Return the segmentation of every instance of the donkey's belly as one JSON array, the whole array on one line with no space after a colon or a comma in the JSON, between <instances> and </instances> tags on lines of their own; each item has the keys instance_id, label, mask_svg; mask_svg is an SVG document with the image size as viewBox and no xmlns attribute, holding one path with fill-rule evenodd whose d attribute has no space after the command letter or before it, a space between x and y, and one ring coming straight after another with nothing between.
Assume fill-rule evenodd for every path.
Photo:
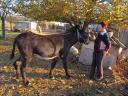
<instances>
[{"instance_id":1,"label":"donkey's belly","mask_svg":"<svg viewBox=\"0 0 128 96\"><path fill-rule=\"evenodd\" d=\"M50 60L55 58L59 56L55 55L57 56L47 57L43 57L39 55L35 55L37 58L45 60Z\"/></svg>"},{"instance_id":2,"label":"donkey's belly","mask_svg":"<svg viewBox=\"0 0 128 96\"><path fill-rule=\"evenodd\" d=\"M55 37L57 38L53 37L48 39L46 37L44 41L43 39L42 42L34 45L36 45L36 47L34 49L34 53L40 56L37 57L41 58L40 57L43 59L47 59L46 60L52 59L59 56L59 51L62 49L63 45L63 38Z\"/></svg>"},{"instance_id":3,"label":"donkey's belly","mask_svg":"<svg viewBox=\"0 0 128 96\"><path fill-rule=\"evenodd\" d=\"M34 53L37 58L42 59L49 60L59 56L59 51L57 49L56 51L51 49L51 51L48 47L48 49L44 51L45 50L41 51L36 52L38 51L34 52Z\"/></svg>"},{"instance_id":4,"label":"donkey's belly","mask_svg":"<svg viewBox=\"0 0 128 96\"><path fill-rule=\"evenodd\" d=\"M47 47L43 48L45 47L41 48L41 47L38 49L34 49L34 53L37 58L42 59L49 60L59 56L59 52L61 48L59 48L56 50L55 48L49 47L45 48Z\"/></svg>"}]
</instances>

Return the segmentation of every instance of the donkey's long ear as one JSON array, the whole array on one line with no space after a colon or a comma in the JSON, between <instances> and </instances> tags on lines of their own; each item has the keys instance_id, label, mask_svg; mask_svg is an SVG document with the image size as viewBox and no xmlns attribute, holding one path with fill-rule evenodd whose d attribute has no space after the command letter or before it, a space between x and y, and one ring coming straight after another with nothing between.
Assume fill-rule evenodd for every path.
<instances>
[{"instance_id":1,"label":"donkey's long ear","mask_svg":"<svg viewBox=\"0 0 128 96\"><path fill-rule=\"evenodd\" d=\"M76 29L80 29L80 25L76 25Z\"/></svg>"},{"instance_id":2,"label":"donkey's long ear","mask_svg":"<svg viewBox=\"0 0 128 96\"><path fill-rule=\"evenodd\" d=\"M74 25L72 21L67 21L71 27L74 27Z\"/></svg>"}]
</instances>

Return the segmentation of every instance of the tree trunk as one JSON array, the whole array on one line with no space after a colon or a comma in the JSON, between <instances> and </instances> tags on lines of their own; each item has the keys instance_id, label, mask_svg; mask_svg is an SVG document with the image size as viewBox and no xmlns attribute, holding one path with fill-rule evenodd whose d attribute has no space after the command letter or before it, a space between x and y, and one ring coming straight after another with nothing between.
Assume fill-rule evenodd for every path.
<instances>
[{"instance_id":1,"label":"tree trunk","mask_svg":"<svg viewBox=\"0 0 128 96\"><path fill-rule=\"evenodd\" d=\"M87 30L86 29L90 23L89 21L84 21L83 30Z\"/></svg>"},{"instance_id":2,"label":"tree trunk","mask_svg":"<svg viewBox=\"0 0 128 96\"><path fill-rule=\"evenodd\" d=\"M13 28L12 27L12 18L10 14L9 18L10 26L10 30L11 32Z\"/></svg>"},{"instance_id":3,"label":"tree trunk","mask_svg":"<svg viewBox=\"0 0 128 96\"><path fill-rule=\"evenodd\" d=\"M2 38L5 38L5 17L3 16L1 17L2 23Z\"/></svg>"}]
</instances>

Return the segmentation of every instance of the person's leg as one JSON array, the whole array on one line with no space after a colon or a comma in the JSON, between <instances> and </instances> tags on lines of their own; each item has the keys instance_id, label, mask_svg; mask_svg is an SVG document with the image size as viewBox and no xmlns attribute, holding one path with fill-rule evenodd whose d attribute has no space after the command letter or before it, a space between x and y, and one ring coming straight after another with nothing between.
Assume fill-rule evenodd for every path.
<instances>
[{"instance_id":1,"label":"person's leg","mask_svg":"<svg viewBox=\"0 0 128 96\"><path fill-rule=\"evenodd\" d=\"M95 72L96 64L96 54L97 53L93 52L93 58L92 62L91 69L89 77L90 79L94 79Z\"/></svg>"},{"instance_id":2,"label":"person's leg","mask_svg":"<svg viewBox=\"0 0 128 96\"><path fill-rule=\"evenodd\" d=\"M103 57L103 55L104 57L103 52L99 52L97 55L97 61L96 59L97 65L97 75L98 79L103 79L103 64L102 66Z\"/></svg>"}]
</instances>

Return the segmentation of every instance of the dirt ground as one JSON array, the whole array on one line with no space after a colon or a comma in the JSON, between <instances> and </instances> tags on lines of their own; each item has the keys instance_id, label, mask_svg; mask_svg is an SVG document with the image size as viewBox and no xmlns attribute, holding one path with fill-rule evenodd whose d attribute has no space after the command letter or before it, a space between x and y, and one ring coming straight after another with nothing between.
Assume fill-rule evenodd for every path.
<instances>
[{"instance_id":1,"label":"dirt ground","mask_svg":"<svg viewBox=\"0 0 128 96\"><path fill-rule=\"evenodd\" d=\"M111 71L107 69L104 70L104 74L105 78L101 81L92 81L88 79L88 75L90 70L90 66L86 66L75 62L72 62L72 59L70 55L68 61L69 72L71 76L71 78L66 80L65 75L61 61L59 62L53 72L53 78L49 78L48 75L51 61L45 61L34 57L33 60L27 69L27 76L30 83L27 87L23 86L22 79L16 80L15 77L15 71L12 65L12 61L8 60L11 52L12 46L12 42L15 35L9 34L9 35L5 40L1 39L0 40L0 96L128 96L128 79L126 76L120 75L113 75L112 71ZM15 57L18 57L18 53L17 53Z\"/></svg>"}]
</instances>

